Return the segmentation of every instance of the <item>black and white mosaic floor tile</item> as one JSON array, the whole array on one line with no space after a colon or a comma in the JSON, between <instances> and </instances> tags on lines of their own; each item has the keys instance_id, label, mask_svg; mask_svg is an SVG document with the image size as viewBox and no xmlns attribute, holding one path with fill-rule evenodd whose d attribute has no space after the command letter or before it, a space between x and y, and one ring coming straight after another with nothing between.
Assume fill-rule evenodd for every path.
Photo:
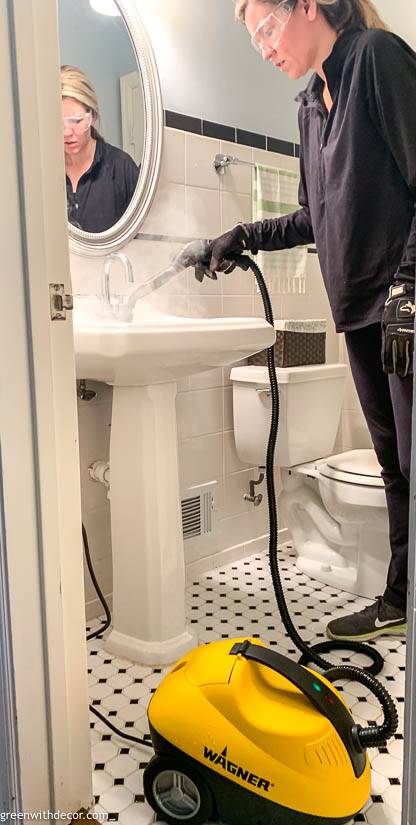
<instances>
[{"instance_id":1,"label":"black and white mosaic floor tile","mask_svg":"<svg viewBox=\"0 0 416 825\"><path fill-rule=\"evenodd\" d=\"M203 575L187 587L186 597L188 621L202 644L216 639L246 635L258 637L290 657L299 658L294 646L286 635L278 617L268 565L267 551ZM108 821L119 822L123 825L149 825L153 820L153 813L145 801L143 793L143 771L151 755L150 749L130 743L113 734L94 714L90 714L93 778L94 810L108 815ZM88 641L88 668L91 703L118 728L133 736L148 737L146 708L152 694L168 669L145 667L113 656L104 650L102 638ZM363 811L354 820L372 825L400 825L402 784L405 644L404 637L384 636L374 643L385 659L385 666L379 678L396 700L400 721L398 732L385 748L371 749L372 779L371 796ZM289 543L280 549L282 581L293 620L305 640L323 639L325 627L330 618L361 609L368 602L310 579L296 568L294 550ZM343 687L343 694L357 722L363 725L381 720L382 713L376 700L363 685L350 682ZM365 663L358 653L351 658L358 665ZM99 619L89 623L89 631L100 625Z\"/></svg>"}]
</instances>

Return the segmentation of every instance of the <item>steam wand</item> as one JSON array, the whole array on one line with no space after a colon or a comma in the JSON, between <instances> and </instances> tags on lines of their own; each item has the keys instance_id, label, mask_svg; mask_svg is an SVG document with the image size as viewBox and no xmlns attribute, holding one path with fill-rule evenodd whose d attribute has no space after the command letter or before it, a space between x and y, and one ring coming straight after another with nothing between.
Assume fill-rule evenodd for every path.
<instances>
[{"instance_id":1,"label":"steam wand","mask_svg":"<svg viewBox=\"0 0 416 825\"><path fill-rule=\"evenodd\" d=\"M136 302L150 294L164 285L174 277L190 267L194 267L195 271L195 276L200 283L205 276L217 281L217 273L209 271L212 249L212 241L206 240L195 240L185 245L175 256L170 263L167 268L138 286L129 296L127 301L123 308L124 320L131 320Z\"/></svg>"}]
</instances>

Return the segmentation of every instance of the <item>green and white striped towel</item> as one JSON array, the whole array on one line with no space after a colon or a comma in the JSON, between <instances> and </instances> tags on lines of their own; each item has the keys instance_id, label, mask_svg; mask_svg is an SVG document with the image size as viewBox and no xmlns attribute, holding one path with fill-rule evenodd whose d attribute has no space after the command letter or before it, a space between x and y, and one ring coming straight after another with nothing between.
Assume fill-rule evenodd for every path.
<instances>
[{"instance_id":1,"label":"green and white striped towel","mask_svg":"<svg viewBox=\"0 0 416 825\"><path fill-rule=\"evenodd\" d=\"M253 220L255 221L278 217L292 212L299 208L298 199L299 175L294 172L264 165L256 164L253 173ZM293 249L274 252L260 252L258 256L258 262L263 272L267 284L272 294L304 294L306 285L307 246L300 246Z\"/></svg>"}]
</instances>

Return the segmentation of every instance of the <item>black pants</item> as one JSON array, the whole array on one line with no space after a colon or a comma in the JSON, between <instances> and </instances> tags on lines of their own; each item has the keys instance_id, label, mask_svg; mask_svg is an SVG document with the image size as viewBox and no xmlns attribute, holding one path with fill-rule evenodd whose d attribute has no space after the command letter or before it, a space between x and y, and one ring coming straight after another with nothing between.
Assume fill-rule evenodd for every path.
<instances>
[{"instance_id":1,"label":"black pants","mask_svg":"<svg viewBox=\"0 0 416 825\"><path fill-rule=\"evenodd\" d=\"M355 331L345 333L347 347L353 378L382 472L385 487L390 529L390 543L392 555L388 571L387 584L384 595L387 601L399 608L406 608L409 507L409 490L411 447L412 413L412 376L402 378L384 373L381 362L381 328L378 323Z\"/></svg>"}]
</instances>

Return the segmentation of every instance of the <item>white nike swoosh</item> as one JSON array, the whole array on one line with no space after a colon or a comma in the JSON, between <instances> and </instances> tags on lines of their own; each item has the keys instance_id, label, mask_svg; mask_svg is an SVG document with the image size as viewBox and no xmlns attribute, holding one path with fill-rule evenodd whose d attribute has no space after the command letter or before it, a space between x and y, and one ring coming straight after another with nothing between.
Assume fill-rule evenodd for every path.
<instances>
[{"instance_id":1,"label":"white nike swoosh","mask_svg":"<svg viewBox=\"0 0 416 825\"><path fill-rule=\"evenodd\" d=\"M391 624L396 621L404 621L404 617L403 619L390 620L384 621L380 621L377 617L375 620L375 627L380 628Z\"/></svg>"}]
</instances>

